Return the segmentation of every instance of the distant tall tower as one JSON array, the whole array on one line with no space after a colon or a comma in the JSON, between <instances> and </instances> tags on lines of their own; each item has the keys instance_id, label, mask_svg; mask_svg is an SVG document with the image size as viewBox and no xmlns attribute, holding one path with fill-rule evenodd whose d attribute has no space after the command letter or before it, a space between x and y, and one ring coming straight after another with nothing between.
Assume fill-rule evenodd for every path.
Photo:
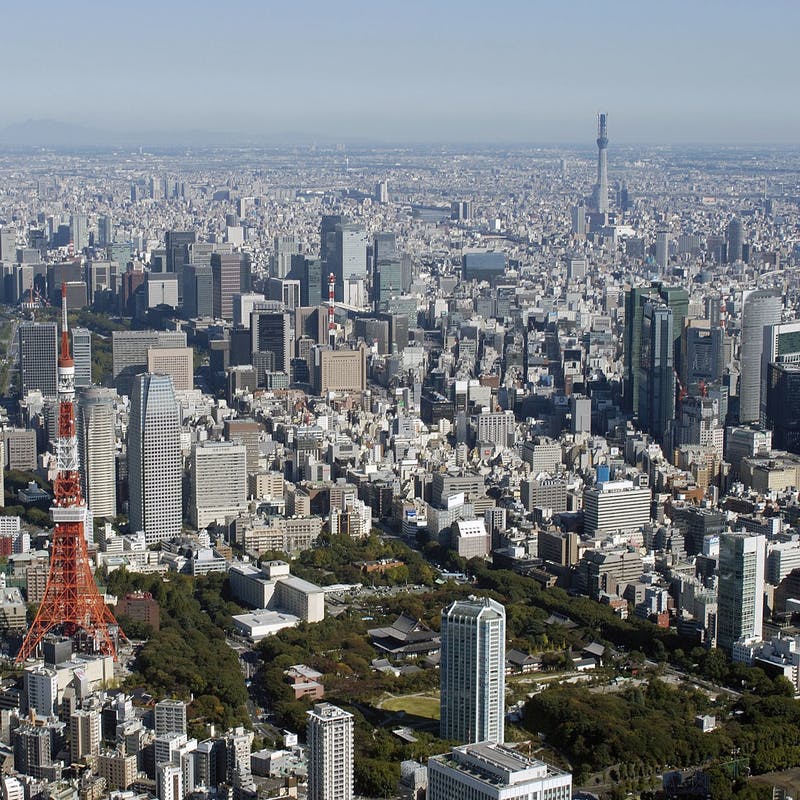
<instances>
[{"instance_id":1,"label":"distant tall tower","mask_svg":"<svg viewBox=\"0 0 800 800\"><path fill-rule=\"evenodd\" d=\"M606 122L608 116L604 113L598 114L598 136L596 141L598 148L598 163L597 182L595 186L595 190L594 205L598 213L608 213L608 187L607 164L607 150L608 142Z\"/></svg>"},{"instance_id":2,"label":"distant tall tower","mask_svg":"<svg viewBox=\"0 0 800 800\"><path fill-rule=\"evenodd\" d=\"M440 680L441 694L440 738L466 743L486 741L504 742L505 690L505 609L501 604L488 598L473 598L453 602L442 614Z\"/></svg>"}]
</instances>

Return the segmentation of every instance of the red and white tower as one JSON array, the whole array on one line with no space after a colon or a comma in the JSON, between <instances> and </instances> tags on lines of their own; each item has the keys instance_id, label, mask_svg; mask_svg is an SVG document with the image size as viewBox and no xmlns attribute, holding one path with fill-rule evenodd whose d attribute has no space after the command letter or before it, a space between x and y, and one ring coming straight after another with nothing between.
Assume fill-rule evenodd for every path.
<instances>
[{"instance_id":1,"label":"red and white tower","mask_svg":"<svg viewBox=\"0 0 800 800\"><path fill-rule=\"evenodd\" d=\"M336 339L336 332L334 318L335 300L334 302L335 290L335 277L334 273L330 273L329 278L329 289L328 312L328 322L329 342L332 349L335 349Z\"/></svg>"},{"instance_id":2,"label":"red and white tower","mask_svg":"<svg viewBox=\"0 0 800 800\"><path fill-rule=\"evenodd\" d=\"M51 631L78 639L84 647L116 658L116 637L122 633L113 615L100 594L93 576L84 531L86 508L81 492L74 410L74 364L70 351L67 317L66 286L62 284L62 327L58 365L58 400L57 475L54 482L54 500L50 515L55 524L50 559L49 573L43 600L17 656L17 661L22 662L35 654L43 638Z\"/></svg>"}]
</instances>

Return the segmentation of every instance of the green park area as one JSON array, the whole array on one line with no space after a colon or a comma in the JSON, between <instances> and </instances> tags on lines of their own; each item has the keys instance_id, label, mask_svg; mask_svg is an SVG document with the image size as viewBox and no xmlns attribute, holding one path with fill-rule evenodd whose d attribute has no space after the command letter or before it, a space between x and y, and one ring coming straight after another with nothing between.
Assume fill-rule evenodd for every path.
<instances>
[{"instance_id":1,"label":"green park area","mask_svg":"<svg viewBox=\"0 0 800 800\"><path fill-rule=\"evenodd\" d=\"M413 716L435 720L440 719L440 705L439 692L434 693L413 694L398 696L390 696L386 699L379 702L378 707L385 711L403 712Z\"/></svg>"}]
</instances>

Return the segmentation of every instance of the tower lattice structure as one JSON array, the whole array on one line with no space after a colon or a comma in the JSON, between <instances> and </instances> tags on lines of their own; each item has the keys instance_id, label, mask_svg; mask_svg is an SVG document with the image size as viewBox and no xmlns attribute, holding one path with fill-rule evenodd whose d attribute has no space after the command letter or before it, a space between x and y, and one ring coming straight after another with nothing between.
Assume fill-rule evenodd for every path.
<instances>
[{"instance_id":1,"label":"tower lattice structure","mask_svg":"<svg viewBox=\"0 0 800 800\"><path fill-rule=\"evenodd\" d=\"M22 662L35 654L44 637L52 631L90 643L95 651L116 657L116 633L122 633L111 611L98 591L91 567L84 530L86 515L86 505L81 493L74 407L75 396L74 377L74 364L70 351L67 317L66 287L62 285L62 327L58 365L58 398L57 473L54 483L54 500L50 515L55 525L52 543L48 580L40 607L17 656L17 661Z\"/></svg>"}]
</instances>

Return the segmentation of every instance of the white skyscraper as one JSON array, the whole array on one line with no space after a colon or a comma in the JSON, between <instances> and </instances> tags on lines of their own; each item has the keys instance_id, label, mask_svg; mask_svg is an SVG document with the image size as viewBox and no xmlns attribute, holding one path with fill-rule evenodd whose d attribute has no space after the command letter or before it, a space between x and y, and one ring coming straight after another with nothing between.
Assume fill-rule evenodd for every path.
<instances>
[{"instance_id":1,"label":"white skyscraper","mask_svg":"<svg viewBox=\"0 0 800 800\"><path fill-rule=\"evenodd\" d=\"M130 527L133 532L144 530L147 544L152 544L178 536L181 532L182 512L182 468L180 438L180 415L170 376L145 373L134 378L128 434L129 508Z\"/></svg>"},{"instance_id":2,"label":"white skyscraper","mask_svg":"<svg viewBox=\"0 0 800 800\"><path fill-rule=\"evenodd\" d=\"M469 743L483 741L502 743L504 738L505 695L505 609L501 604L488 598L472 598L452 603L442 614L440 678L441 700L440 736L445 739Z\"/></svg>"},{"instance_id":3,"label":"white skyscraper","mask_svg":"<svg viewBox=\"0 0 800 800\"><path fill-rule=\"evenodd\" d=\"M90 386L92 382L92 361L91 338L91 331L85 328L74 328L72 331L72 344L73 358L75 366L75 388L82 388Z\"/></svg>"},{"instance_id":4,"label":"white skyscraper","mask_svg":"<svg viewBox=\"0 0 800 800\"><path fill-rule=\"evenodd\" d=\"M307 731L308 753L308 800L351 800L353 796L353 719L352 715L329 703L318 703L308 713Z\"/></svg>"},{"instance_id":5,"label":"white skyscraper","mask_svg":"<svg viewBox=\"0 0 800 800\"><path fill-rule=\"evenodd\" d=\"M116 476L115 463L116 441L114 400L116 393L112 390L93 388L81 393L77 410L77 432L80 470L83 491L88 505L95 517L113 517L117 514L116 501Z\"/></svg>"},{"instance_id":6,"label":"white skyscraper","mask_svg":"<svg viewBox=\"0 0 800 800\"><path fill-rule=\"evenodd\" d=\"M196 528L201 529L216 522L224 523L227 517L234 517L247 508L247 451L245 445L226 441L217 442L207 441L196 443L193 450L191 475L192 485L190 512L192 523Z\"/></svg>"},{"instance_id":7,"label":"white skyscraper","mask_svg":"<svg viewBox=\"0 0 800 800\"><path fill-rule=\"evenodd\" d=\"M782 298L778 290L757 290L743 292L740 357L740 384L739 393L740 399L739 420L741 424L760 421L761 408L761 364L764 341L764 327L781 323Z\"/></svg>"},{"instance_id":8,"label":"white skyscraper","mask_svg":"<svg viewBox=\"0 0 800 800\"><path fill-rule=\"evenodd\" d=\"M748 641L759 640L762 635L765 571L765 536L742 531L733 533L722 533L720 538L717 633L717 645L730 653L735 643L740 640Z\"/></svg>"}]
</instances>

